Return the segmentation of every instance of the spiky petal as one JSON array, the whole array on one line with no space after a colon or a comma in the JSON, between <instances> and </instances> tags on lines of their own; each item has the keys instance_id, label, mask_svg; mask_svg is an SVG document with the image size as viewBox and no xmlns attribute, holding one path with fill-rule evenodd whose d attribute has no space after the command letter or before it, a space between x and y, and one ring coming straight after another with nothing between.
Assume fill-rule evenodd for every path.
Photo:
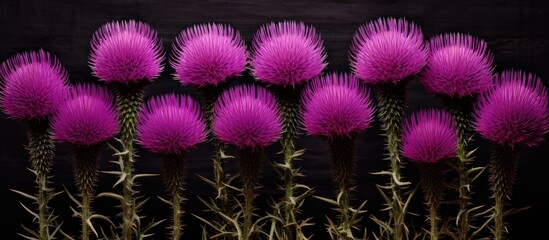
<instances>
[{"instance_id":1,"label":"spiky petal","mask_svg":"<svg viewBox=\"0 0 549 240\"><path fill-rule=\"evenodd\" d=\"M368 83L396 83L412 75L419 73L427 61L428 52L425 47L422 31L419 26L402 18L398 19L392 18L379 18L360 27L354 36L351 48L350 59L351 57L351 67L358 77Z\"/></svg>"},{"instance_id":2,"label":"spiky petal","mask_svg":"<svg viewBox=\"0 0 549 240\"><path fill-rule=\"evenodd\" d=\"M453 97L459 97L470 96L484 92L490 89L493 85L493 79L492 68L493 57L487 49L487 44L482 40L467 34L454 33L435 36L429 41L430 57L420 79L425 88L432 93Z\"/></svg>"},{"instance_id":3,"label":"spiky petal","mask_svg":"<svg viewBox=\"0 0 549 240\"><path fill-rule=\"evenodd\" d=\"M39 50L20 53L5 60L0 67L0 104L3 111L9 116L15 119L22 120L30 120L43 118L54 113L57 109L65 100L68 94L68 75L58 59L45 50Z\"/></svg>"},{"instance_id":4,"label":"spiky petal","mask_svg":"<svg viewBox=\"0 0 549 240\"><path fill-rule=\"evenodd\" d=\"M495 88L481 97L476 108L475 114L476 118L475 123L476 130L485 138L501 145L510 146L534 146L543 140L543 135L549 131L549 104L547 88L543 86L540 79L533 74L515 70L507 70L496 76L496 84Z\"/></svg>"},{"instance_id":5,"label":"spiky petal","mask_svg":"<svg viewBox=\"0 0 549 240\"><path fill-rule=\"evenodd\" d=\"M239 148L258 148L266 146L274 142L279 139L282 133L282 118L277 106L274 96L264 88L252 85L240 85L227 90L221 94L214 107L213 124L213 133L220 141L234 145Z\"/></svg>"},{"instance_id":6,"label":"spiky petal","mask_svg":"<svg viewBox=\"0 0 549 240\"><path fill-rule=\"evenodd\" d=\"M170 64L175 70L175 78L179 80L182 84L187 84L199 86L216 85L224 81L228 78L240 75L245 69L248 55L245 43L240 33L228 25L209 23L207 24L201 24L190 27L181 32L172 45L173 55Z\"/></svg>"},{"instance_id":7,"label":"spiky petal","mask_svg":"<svg viewBox=\"0 0 549 240\"><path fill-rule=\"evenodd\" d=\"M107 23L98 29L94 34L91 41L91 48L90 63L94 75L107 82L126 83L132 83L143 81L151 81L159 75L163 68L162 63L164 57L162 53L163 49L160 41L155 30L147 24L139 21L131 20L126 21L115 21Z\"/></svg>"},{"instance_id":8,"label":"spiky petal","mask_svg":"<svg viewBox=\"0 0 549 240\"><path fill-rule=\"evenodd\" d=\"M449 159L456 156L457 144L457 130L453 119L451 115L444 111L432 109L423 110L412 115L406 120L403 127L402 144L402 155L413 161L419 163L435 163L445 159Z\"/></svg>"},{"instance_id":9,"label":"spiky petal","mask_svg":"<svg viewBox=\"0 0 549 240\"><path fill-rule=\"evenodd\" d=\"M62 105L54 116L53 121L54 138L59 141L82 146L90 146L107 140L115 136L118 131L118 126L117 114L114 105L114 99L111 93L105 88L97 85L87 84L83 84L75 87L71 90L71 94L67 102Z\"/></svg>"},{"instance_id":10,"label":"spiky petal","mask_svg":"<svg viewBox=\"0 0 549 240\"><path fill-rule=\"evenodd\" d=\"M345 136L362 131L370 126L373 120L374 112L374 108L368 91L362 86L357 78L349 74L333 72L327 75L319 77L308 84L303 93L302 99L303 105L303 121L305 129L309 134L326 137Z\"/></svg>"},{"instance_id":11,"label":"spiky petal","mask_svg":"<svg viewBox=\"0 0 549 240\"><path fill-rule=\"evenodd\" d=\"M204 119L198 103L189 96L183 96L171 94L151 98L145 105L138 116L137 133L138 142L145 148L155 153L172 154L182 154L191 149L206 139L206 132Z\"/></svg>"},{"instance_id":12,"label":"spiky petal","mask_svg":"<svg viewBox=\"0 0 549 240\"><path fill-rule=\"evenodd\" d=\"M272 84L281 85L297 85L318 76L323 70L327 64L325 62L326 54L321 37L312 26L308 26L301 22L289 21L285 21L276 23L272 22L261 27L254 36L252 44L252 53L251 60L252 74L260 81Z\"/></svg>"}]
</instances>

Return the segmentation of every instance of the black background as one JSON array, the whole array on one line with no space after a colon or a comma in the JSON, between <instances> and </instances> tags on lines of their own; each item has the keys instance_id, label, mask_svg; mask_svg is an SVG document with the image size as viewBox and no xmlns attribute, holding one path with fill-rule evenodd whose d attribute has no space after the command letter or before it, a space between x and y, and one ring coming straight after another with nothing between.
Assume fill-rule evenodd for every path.
<instances>
[{"instance_id":1,"label":"black background","mask_svg":"<svg viewBox=\"0 0 549 240\"><path fill-rule=\"evenodd\" d=\"M259 26L269 21L298 20L315 26L324 39L328 55L328 70L348 71L348 51L354 31L366 21L385 16L405 17L421 26L426 38L445 32L457 32L470 33L486 40L495 57L495 71L516 68L535 73L541 77L545 85L549 87L549 29L545 23L549 22L549 1L514 0L508 1L448 1L430 0L414 1L380 0L375 1L357 0L288 1L284 0L225 1L205 0L195 2L168 0L157 1L137 0L56 1L0 0L0 60L4 59L20 51L44 48L55 54L68 70L72 82L96 82L88 65L89 41L94 31L104 23L117 19L138 19L149 23L157 30L163 41L166 52L170 52L172 41L181 30L194 24L209 22L228 23L241 32L248 44ZM0 118L0 223L2 239L18 239L15 233L21 231L20 223L30 224L31 218L17 202L25 200L8 190L15 189L32 192L33 180L24 146L26 142L25 125L2 114ZM512 203L516 207L532 207L526 211L509 217L511 239L530 239L549 235L547 228L548 205L547 176L549 142L546 140L536 147L525 151L522 155L515 194ZM369 201L366 206L370 213L383 217L377 210L383 207L374 184L386 182L384 178L374 177L370 173L384 169L388 164L383 159L383 142L377 120L374 126L361 135L357 143L356 158L358 162L356 199ZM187 163L187 195L189 199L184 206L187 211L184 219L186 239L198 239L200 224L191 214L200 214L204 207L196 197L209 197L214 191L195 175L211 177L210 145L203 144L190 154ZM330 164L326 144L321 140L305 136L298 142L298 148L308 149L299 164L307 177L298 180L316 189L316 195L331 197L335 189L330 179ZM167 217L169 209L155 197L165 195L161 179L157 177L141 181L141 194L151 198L143 211L147 216L159 219ZM53 171L55 188L59 190L65 185L74 192L70 153L65 146L58 145ZM307 233L315 233L315 239L327 239L324 229L325 215L334 216L328 205L311 197L304 206L302 217L314 217L315 226L307 228ZM191 89L181 87L170 75L174 72L165 61L166 67L160 78L146 88L147 96L169 92L184 92L196 95ZM410 111L431 106L440 106L438 99L426 93L416 80L409 84L407 100ZM277 176L268 166L264 166L262 197L258 198L259 213L269 210L265 204L267 197L279 198L281 193L276 188ZM63 194L52 202L53 209L65 220L64 230L76 235L80 221L71 217L69 200ZM136 167L138 173L159 173L159 157L140 150ZM490 204L485 175L475 183L474 203ZM475 142L479 149L475 165L482 166L486 161L490 145L477 137ZM113 217L112 200L98 199L93 203L97 212ZM100 175L98 191L110 191L115 179L110 176ZM404 173L412 182L417 183L417 168L410 163ZM106 149L101 164L101 170L113 170L109 153ZM418 195L412 207L413 212L423 214L424 208ZM267 149L270 157L276 158L280 146L276 144ZM164 239L166 225L160 225L154 239ZM423 224L423 218L412 218L416 227ZM364 224L371 230L376 228L370 220L364 220ZM231 162L231 171L235 170L236 162ZM242 79L250 79L246 72Z\"/></svg>"}]
</instances>

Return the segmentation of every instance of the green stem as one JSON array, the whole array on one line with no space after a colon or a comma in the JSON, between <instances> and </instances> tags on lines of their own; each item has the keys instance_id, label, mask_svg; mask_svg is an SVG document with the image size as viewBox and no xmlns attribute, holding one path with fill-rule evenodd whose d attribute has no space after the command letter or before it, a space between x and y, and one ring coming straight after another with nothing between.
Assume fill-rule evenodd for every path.
<instances>
[{"instance_id":1,"label":"green stem","mask_svg":"<svg viewBox=\"0 0 549 240\"><path fill-rule=\"evenodd\" d=\"M459 178L459 212L457 222L458 226L458 240L468 240L470 232L470 209L469 209L471 193L471 181L468 173L471 160L468 156L469 152L467 148L468 145L473 133L471 124L472 114L472 105L474 101L474 98L443 98L448 109L456 122L458 131L458 145L457 154L458 158L456 170Z\"/></svg>"},{"instance_id":2,"label":"green stem","mask_svg":"<svg viewBox=\"0 0 549 240\"><path fill-rule=\"evenodd\" d=\"M382 127L386 134L387 140L388 160L389 158L392 175L390 180L391 198L389 203L391 224L392 227L393 239L400 240L405 236L405 224L404 220L406 213L404 207L402 195L401 191L406 184L402 182L401 170L402 166L400 159L399 144L400 146L401 127L405 112L405 88L408 81L403 81L402 83L381 85L376 86L378 98L379 117L382 123Z\"/></svg>"},{"instance_id":3,"label":"green stem","mask_svg":"<svg viewBox=\"0 0 549 240\"><path fill-rule=\"evenodd\" d=\"M49 234L49 230L50 220L48 219L49 213L48 203L51 198L51 191L53 190L48 187L49 174L53 160L55 147L49 123L49 119L32 120L30 124L29 141L28 148L31 164L36 177L35 182L38 189L37 199L38 207L38 235L40 240L50 239Z\"/></svg>"},{"instance_id":4,"label":"green stem","mask_svg":"<svg viewBox=\"0 0 549 240\"><path fill-rule=\"evenodd\" d=\"M501 240L505 239L505 220L504 222L506 201L511 198L516 177L518 165L519 155L521 148L514 148L509 146L495 145L492 151L492 154L488 165L490 185L493 196L495 200L494 213L494 240Z\"/></svg>"},{"instance_id":5,"label":"green stem","mask_svg":"<svg viewBox=\"0 0 549 240\"><path fill-rule=\"evenodd\" d=\"M441 161L436 163L425 163L420 165L420 171L421 177L420 184L424 193L424 199L429 211L428 215L429 219L430 227L430 240L436 240L439 238L438 217L438 210L441 203L443 199L443 193L445 189L444 179L443 174L444 169L444 165Z\"/></svg>"},{"instance_id":6,"label":"green stem","mask_svg":"<svg viewBox=\"0 0 549 240\"><path fill-rule=\"evenodd\" d=\"M206 123L210 133L210 141L214 147L213 164L215 185L217 190L217 195L215 199L218 201L218 206L220 206L220 212L226 216L230 216L230 210L229 199L226 186L227 182L227 177L225 171L225 161L222 154L225 147L221 142L214 137L212 133L212 129L213 109L217 98L221 92L224 86L214 87L216 86L207 86L200 89L203 95L204 99L204 108Z\"/></svg>"},{"instance_id":7,"label":"green stem","mask_svg":"<svg viewBox=\"0 0 549 240\"><path fill-rule=\"evenodd\" d=\"M94 188L98 174L98 170L97 168L100 145L94 145L92 146L75 146L75 157L73 167L74 167L75 181L80 191L81 197L82 199L81 214L82 240L89 240L90 231L90 227L87 222L90 217L92 212L90 204L94 192Z\"/></svg>"},{"instance_id":8,"label":"green stem","mask_svg":"<svg viewBox=\"0 0 549 240\"><path fill-rule=\"evenodd\" d=\"M331 152L332 164L334 172L333 177L339 188L338 193L337 201L339 205L340 216L338 229L341 235L345 237L345 239L354 239L352 232L352 228L354 224L352 220L350 206L350 194L353 188L353 178L355 173L354 148L354 138L347 136L337 136L328 140Z\"/></svg>"},{"instance_id":9,"label":"green stem","mask_svg":"<svg viewBox=\"0 0 549 240\"><path fill-rule=\"evenodd\" d=\"M135 153L134 147L134 143L136 119L139 108L143 100L145 82L137 84L129 85L121 85L117 86L117 107L119 115L120 129L121 139L123 147L123 152L127 153L123 157L123 165L122 170L125 177L122 183L123 185L123 194L124 200L122 203L122 212L123 223L122 227L123 235L123 239L128 240L132 240L133 229L139 229L139 221L133 216L136 216L135 202L133 196L135 191L133 189L133 165Z\"/></svg>"},{"instance_id":10,"label":"green stem","mask_svg":"<svg viewBox=\"0 0 549 240\"><path fill-rule=\"evenodd\" d=\"M302 88L301 86L295 87L272 87L277 96L279 109L284 113L284 132L281 141L284 157L284 196L283 200L284 206L283 226L286 238L289 240L297 238L296 234L300 231L297 216L298 208L295 203L294 198L294 180L296 173L293 165L293 161L295 157L295 147L294 142L297 138L300 125L299 105Z\"/></svg>"},{"instance_id":11,"label":"green stem","mask_svg":"<svg viewBox=\"0 0 549 240\"><path fill-rule=\"evenodd\" d=\"M263 151L260 149L254 149L247 148L243 149L240 149L239 153L240 155L240 174L243 184L243 195L245 200L244 211L244 223L243 234L244 240L254 239L253 234L253 212L254 210L253 205L253 201L255 197L255 190L257 186L259 178L260 168L260 164L263 157Z\"/></svg>"},{"instance_id":12,"label":"green stem","mask_svg":"<svg viewBox=\"0 0 549 240\"><path fill-rule=\"evenodd\" d=\"M181 217L184 212L181 207L183 200L182 193L181 193L184 189L184 160L185 156L181 154L169 154L163 156L163 174L164 180L167 190L172 197L171 201L172 209L172 230L171 239L175 240L180 239L182 234L182 230Z\"/></svg>"}]
</instances>

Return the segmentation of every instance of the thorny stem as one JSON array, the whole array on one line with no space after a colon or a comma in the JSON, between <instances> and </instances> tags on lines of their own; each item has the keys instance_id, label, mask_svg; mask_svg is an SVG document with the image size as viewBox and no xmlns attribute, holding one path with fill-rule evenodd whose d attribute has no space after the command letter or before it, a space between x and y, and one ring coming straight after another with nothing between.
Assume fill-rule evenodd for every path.
<instances>
[{"instance_id":1,"label":"thorny stem","mask_svg":"<svg viewBox=\"0 0 549 240\"><path fill-rule=\"evenodd\" d=\"M263 153L261 149L254 149L246 148L244 149L240 149L240 171L241 177L243 184L243 195L245 200L244 211L243 210L244 216L243 239L245 240L254 239L252 234L253 224L253 201L255 197L255 190L258 183L260 170L260 163L263 157Z\"/></svg>"},{"instance_id":2,"label":"thorny stem","mask_svg":"<svg viewBox=\"0 0 549 240\"><path fill-rule=\"evenodd\" d=\"M378 97L379 117L382 123L382 127L385 131L387 139L388 158L390 161L390 165L392 174L390 182L391 196L391 202L389 203L391 224L392 227L393 239L400 240L405 236L405 224L404 220L406 213L402 201L403 197L401 191L405 183L402 182L401 169L402 168L399 155L399 150L401 131L401 127L405 112L405 88L407 81L401 83L395 84L380 85L376 86Z\"/></svg>"},{"instance_id":3,"label":"thorny stem","mask_svg":"<svg viewBox=\"0 0 549 240\"><path fill-rule=\"evenodd\" d=\"M521 148L507 146L495 145L492 151L492 154L489 163L489 177L491 185L491 189L495 202L493 217L494 217L494 227L493 231L495 240L501 240L505 239L505 220L504 222L506 201L510 198L512 194L517 172L519 156Z\"/></svg>"},{"instance_id":4,"label":"thorny stem","mask_svg":"<svg viewBox=\"0 0 549 240\"><path fill-rule=\"evenodd\" d=\"M184 212L181 207L181 205L184 199L182 196L182 192L184 189L184 160L185 156L182 154L168 154L163 156L163 172L164 180L167 190L171 197L172 213L172 230L171 239L176 240L180 239L182 234L182 230L181 217Z\"/></svg>"},{"instance_id":5,"label":"thorny stem","mask_svg":"<svg viewBox=\"0 0 549 240\"><path fill-rule=\"evenodd\" d=\"M90 227L87 222L91 215L92 210L90 205L94 191L94 187L97 179L98 171L97 167L99 148L100 150L100 145L95 145L91 146L74 146L75 155L74 164L74 168L76 185L78 186L82 200L81 204L81 214L82 240L89 240L90 231Z\"/></svg>"},{"instance_id":6,"label":"thorny stem","mask_svg":"<svg viewBox=\"0 0 549 240\"><path fill-rule=\"evenodd\" d=\"M458 240L468 240L470 232L470 208L469 210L471 192L470 185L470 179L468 175L469 166L470 159L468 159L468 151L467 146L472 135L472 128L471 124L472 114L471 112L472 108L473 98L462 98L458 99L450 98L443 98L448 109L456 122L458 131L458 145L457 154L458 158L457 165L457 172L459 180L459 212L457 222L458 226Z\"/></svg>"},{"instance_id":7,"label":"thorny stem","mask_svg":"<svg viewBox=\"0 0 549 240\"><path fill-rule=\"evenodd\" d=\"M443 194L445 187L443 172L444 162L438 162L436 163L424 163L420 165L421 178L420 183L424 193L424 199L429 211L428 213L430 228L430 240L436 240L439 238L439 234L438 221L439 221L438 214L439 206L443 199Z\"/></svg>"},{"instance_id":8,"label":"thorny stem","mask_svg":"<svg viewBox=\"0 0 549 240\"><path fill-rule=\"evenodd\" d=\"M133 144L134 143L136 119L139 107L142 102L144 93L144 82L131 85L123 85L117 86L117 107L119 115L121 139L123 147L123 152L127 153L123 155L123 173L125 177L122 183L123 185L123 194L124 200L122 204L122 212L123 223L122 227L123 235L123 239L127 240L131 240L134 227L139 230L138 221L133 217L136 216L135 202L133 197L134 193L133 186L133 165L135 153Z\"/></svg>"},{"instance_id":9,"label":"thorny stem","mask_svg":"<svg viewBox=\"0 0 549 240\"><path fill-rule=\"evenodd\" d=\"M218 96L221 92L222 87L207 86L200 89L203 95L204 99L204 109L207 128L209 129L210 135L210 140L214 147L213 165L215 185L218 193L216 197L219 203L221 213L227 216L230 216L230 212L229 199L226 185L227 181L227 177L224 169L225 167L225 161L222 156L222 153L225 147L222 143L213 136L212 132L212 128L213 110L215 102Z\"/></svg>"},{"instance_id":10,"label":"thorny stem","mask_svg":"<svg viewBox=\"0 0 549 240\"><path fill-rule=\"evenodd\" d=\"M339 205L340 217L338 229L340 231L341 235L347 237L344 239L354 239L352 232L353 224L350 213L350 194L353 187L353 178L356 166L355 167L354 154L354 138L347 136L337 136L328 140L330 147L332 159L332 164L334 171L333 177L339 188L337 201Z\"/></svg>"},{"instance_id":11,"label":"thorny stem","mask_svg":"<svg viewBox=\"0 0 549 240\"><path fill-rule=\"evenodd\" d=\"M294 142L297 138L300 118L299 113L299 105L302 86L292 87L274 87L275 94L276 92L279 107L284 115L284 133L281 140L284 157L284 200L283 198L284 210L283 223L285 234L288 240L295 239L299 227L296 216L298 209L293 199L294 197L294 179L296 172L293 165L293 161L295 157L295 147Z\"/></svg>"},{"instance_id":12,"label":"thorny stem","mask_svg":"<svg viewBox=\"0 0 549 240\"><path fill-rule=\"evenodd\" d=\"M49 218L48 220L49 210L48 203L51 197L51 190L48 186L48 173L50 172L54 153L55 145L52 136L49 119L32 120L30 124L29 141L28 148L31 164L36 176L35 183L37 184L38 192L37 200L38 204L38 235L40 240L44 240L49 239Z\"/></svg>"}]
</instances>

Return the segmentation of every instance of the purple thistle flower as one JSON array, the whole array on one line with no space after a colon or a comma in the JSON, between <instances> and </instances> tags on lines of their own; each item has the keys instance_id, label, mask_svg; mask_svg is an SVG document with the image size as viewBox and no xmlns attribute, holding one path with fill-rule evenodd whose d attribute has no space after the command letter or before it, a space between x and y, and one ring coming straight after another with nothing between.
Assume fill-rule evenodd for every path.
<instances>
[{"instance_id":1,"label":"purple thistle flower","mask_svg":"<svg viewBox=\"0 0 549 240\"><path fill-rule=\"evenodd\" d=\"M549 104L547 88L543 86L540 79L533 74L520 71L510 70L502 73L496 76L496 85L494 89L486 93L479 99L475 113L475 125L476 129L483 137L499 144L513 147L519 145L534 146L543 140L543 135L549 131Z\"/></svg>"},{"instance_id":2,"label":"purple thistle flower","mask_svg":"<svg viewBox=\"0 0 549 240\"><path fill-rule=\"evenodd\" d=\"M274 95L269 92L264 88L252 85L248 86L243 85L234 87L223 92L217 100L214 107L213 123L212 123L214 135L223 142L234 145L239 148L257 148L266 146L274 142L279 139L282 133L282 116L278 109Z\"/></svg>"},{"instance_id":3,"label":"purple thistle flower","mask_svg":"<svg viewBox=\"0 0 549 240\"><path fill-rule=\"evenodd\" d=\"M137 133L138 142L145 148L152 152L167 154L180 154L188 151L195 147L198 143L204 142L206 138L206 131L205 124L199 104L189 96L182 96L173 94L170 94L152 98L145 104L138 116Z\"/></svg>"},{"instance_id":4,"label":"purple thistle flower","mask_svg":"<svg viewBox=\"0 0 549 240\"><path fill-rule=\"evenodd\" d=\"M381 83L396 83L412 75L419 73L426 63L428 54L424 44L423 34L419 26L404 19L386 18L379 18L360 27L354 36L350 54L351 66L357 77L368 83L374 84Z\"/></svg>"},{"instance_id":5,"label":"purple thistle flower","mask_svg":"<svg viewBox=\"0 0 549 240\"><path fill-rule=\"evenodd\" d=\"M296 85L313 78L319 75L328 63L325 64L326 54L321 37L312 26L306 26L303 22L287 21L275 23L273 22L263 26L258 30L253 39L251 60L252 74L260 81L272 84L281 85Z\"/></svg>"},{"instance_id":6,"label":"purple thistle flower","mask_svg":"<svg viewBox=\"0 0 549 240\"><path fill-rule=\"evenodd\" d=\"M369 127L373 121L374 109L369 92L361 86L359 80L354 76L347 74L339 74L335 72L320 77L312 81L305 89L302 96L303 112L303 122L305 129L309 134L327 137L342 136L360 132Z\"/></svg>"},{"instance_id":7,"label":"purple thistle flower","mask_svg":"<svg viewBox=\"0 0 549 240\"><path fill-rule=\"evenodd\" d=\"M68 100L60 107L58 112L54 116L52 122L52 126L54 133L54 138L59 141L70 143L75 145L90 146L105 141L114 137L118 131L118 122L116 110L114 106L114 99L112 95L106 88L97 85L83 84L75 87L71 90L71 94Z\"/></svg>"},{"instance_id":8,"label":"purple thistle flower","mask_svg":"<svg viewBox=\"0 0 549 240\"><path fill-rule=\"evenodd\" d=\"M104 25L94 33L91 42L91 48L90 63L94 75L107 82L128 83L133 83L143 81L151 81L159 75L163 68L161 63L164 59L162 46L155 30L145 23L133 20L119 22L115 21L111 22Z\"/></svg>"},{"instance_id":9,"label":"purple thistle flower","mask_svg":"<svg viewBox=\"0 0 549 240\"><path fill-rule=\"evenodd\" d=\"M173 51L173 57L170 63L175 70L175 78L179 80L182 84L188 84L200 86L213 85L226 81L227 78L240 75L245 69L248 55L245 43L240 33L228 25L208 23L210 24L201 24L185 29L176 39L172 47Z\"/></svg>"},{"instance_id":10,"label":"purple thistle flower","mask_svg":"<svg viewBox=\"0 0 549 240\"><path fill-rule=\"evenodd\" d=\"M402 155L417 163L435 163L441 160L452 158L456 156L457 146L458 141L457 136L457 130L453 119L451 115L444 111L433 109L428 109L417 112L410 116L404 123L402 137Z\"/></svg>"},{"instance_id":11,"label":"purple thistle flower","mask_svg":"<svg viewBox=\"0 0 549 240\"><path fill-rule=\"evenodd\" d=\"M492 68L493 56L487 51L487 45L484 41L470 35L457 33L452 33L433 37L428 44L431 52L429 60L422 74L420 80L427 90L433 93L454 97L462 97L482 93L490 89L493 85L493 79Z\"/></svg>"},{"instance_id":12,"label":"purple thistle flower","mask_svg":"<svg viewBox=\"0 0 549 240\"><path fill-rule=\"evenodd\" d=\"M0 77L2 80L0 83L0 103L1 107L6 114L15 119L22 120L31 120L45 117L55 112L57 109L65 100L68 94L68 74L59 61L59 60L44 50L39 50L20 53L4 61L0 67Z\"/></svg>"}]
</instances>

